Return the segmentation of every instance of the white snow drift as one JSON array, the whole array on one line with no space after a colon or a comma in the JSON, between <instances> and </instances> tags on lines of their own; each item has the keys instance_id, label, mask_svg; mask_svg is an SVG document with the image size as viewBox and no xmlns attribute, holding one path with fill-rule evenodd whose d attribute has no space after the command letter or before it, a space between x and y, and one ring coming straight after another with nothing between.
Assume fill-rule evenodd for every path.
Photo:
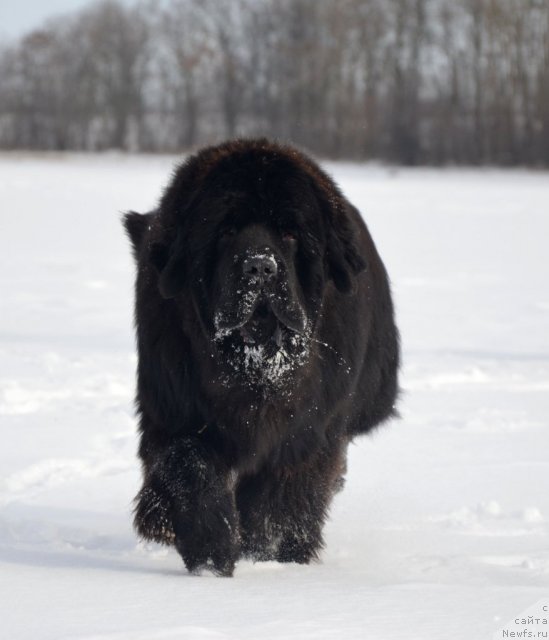
<instances>
[{"instance_id":1,"label":"white snow drift","mask_svg":"<svg viewBox=\"0 0 549 640\"><path fill-rule=\"evenodd\" d=\"M549 178L543 172L481 170L394 170L360 165L328 165L349 198L362 210L392 278L403 347L401 417L352 447L347 487L336 499L326 531L327 548L320 563L306 567L240 562L233 580L188 576L177 553L137 542L131 528L131 501L140 483L132 402L135 364L132 325L133 266L118 214L125 209L146 210L155 204L175 159L165 157L0 155L0 425L0 636L7 639L256 639L280 638L487 639L506 621L549 594Z\"/></svg>"}]
</instances>

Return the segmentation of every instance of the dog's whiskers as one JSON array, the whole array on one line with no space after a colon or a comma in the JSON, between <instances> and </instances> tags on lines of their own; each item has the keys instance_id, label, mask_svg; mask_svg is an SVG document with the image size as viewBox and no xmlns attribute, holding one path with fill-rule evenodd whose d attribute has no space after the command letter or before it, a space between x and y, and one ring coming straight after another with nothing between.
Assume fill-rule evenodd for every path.
<instances>
[{"instance_id":1,"label":"dog's whiskers","mask_svg":"<svg viewBox=\"0 0 549 640\"><path fill-rule=\"evenodd\" d=\"M310 340L330 350L335 353L339 360L338 364L341 365L349 367L349 364L343 356L332 346L325 342L319 340L315 338L311 337Z\"/></svg>"}]
</instances>

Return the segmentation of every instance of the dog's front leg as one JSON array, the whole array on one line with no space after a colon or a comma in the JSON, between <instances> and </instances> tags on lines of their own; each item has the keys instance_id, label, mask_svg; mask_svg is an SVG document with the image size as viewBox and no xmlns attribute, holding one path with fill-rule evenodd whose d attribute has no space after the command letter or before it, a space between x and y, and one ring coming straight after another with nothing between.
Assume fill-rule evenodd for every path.
<instances>
[{"instance_id":1,"label":"dog's front leg","mask_svg":"<svg viewBox=\"0 0 549 640\"><path fill-rule=\"evenodd\" d=\"M137 498L135 523L138 530L145 537L157 539L151 532L162 531L163 542L173 542L183 559L188 570L195 573L206 567L219 575L231 576L239 553L239 527L233 491L228 488L228 468L195 438L178 439L157 453L147 466L144 485Z\"/></svg>"}]
</instances>

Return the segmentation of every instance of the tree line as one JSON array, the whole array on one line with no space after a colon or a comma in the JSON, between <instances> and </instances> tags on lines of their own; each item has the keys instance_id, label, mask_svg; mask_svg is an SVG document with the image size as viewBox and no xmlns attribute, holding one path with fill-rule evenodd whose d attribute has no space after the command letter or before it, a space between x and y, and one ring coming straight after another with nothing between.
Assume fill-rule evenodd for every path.
<instances>
[{"instance_id":1,"label":"tree line","mask_svg":"<svg viewBox=\"0 0 549 640\"><path fill-rule=\"evenodd\" d=\"M115 0L104 0L76 13L52 20L13 43L0 46L0 147L4 149L181 151L234 136L266 135L293 142L323 157L357 159L373 158L404 164L549 164L549 0L172 0L169 4L148 1L131 7Z\"/></svg>"}]
</instances>

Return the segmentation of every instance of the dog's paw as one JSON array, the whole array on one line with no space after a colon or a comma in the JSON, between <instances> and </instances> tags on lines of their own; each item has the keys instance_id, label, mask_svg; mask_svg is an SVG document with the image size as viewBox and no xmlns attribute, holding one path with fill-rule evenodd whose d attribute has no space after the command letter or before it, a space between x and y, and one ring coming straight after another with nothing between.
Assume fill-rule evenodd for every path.
<instances>
[{"instance_id":1,"label":"dog's paw","mask_svg":"<svg viewBox=\"0 0 549 640\"><path fill-rule=\"evenodd\" d=\"M300 564L308 564L312 561L317 560L322 546L322 541L318 535L305 535L286 533L279 543L276 555L276 561L283 563L287 563L292 562Z\"/></svg>"},{"instance_id":2,"label":"dog's paw","mask_svg":"<svg viewBox=\"0 0 549 640\"><path fill-rule=\"evenodd\" d=\"M144 539L167 545L174 545L175 537L172 521L171 511L172 511L170 503L167 497L146 484L138 494L135 500L136 505L134 512L134 526L140 536Z\"/></svg>"},{"instance_id":3,"label":"dog's paw","mask_svg":"<svg viewBox=\"0 0 549 640\"><path fill-rule=\"evenodd\" d=\"M226 493L203 493L193 504L179 505L174 511L173 523L175 534L175 546L182 557L187 568L192 573L199 573L204 569L209 570L217 575L229 577L233 575L235 565L240 553L240 538L238 528L238 520L233 501L230 495Z\"/></svg>"}]
</instances>

